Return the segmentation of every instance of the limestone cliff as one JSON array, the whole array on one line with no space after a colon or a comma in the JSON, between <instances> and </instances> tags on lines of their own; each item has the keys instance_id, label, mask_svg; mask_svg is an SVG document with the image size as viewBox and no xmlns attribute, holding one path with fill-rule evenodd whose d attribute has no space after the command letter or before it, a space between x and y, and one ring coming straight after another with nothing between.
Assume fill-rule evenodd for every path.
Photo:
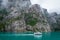
<instances>
[{"instance_id":1,"label":"limestone cliff","mask_svg":"<svg viewBox=\"0 0 60 40\"><path fill-rule=\"evenodd\" d=\"M6 25L7 24L5 27L5 30L8 31L15 32L19 32L30 31L37 32L35 31L46 32L50 32L50 30L51 32L50 27L46 19L45 15L43 15L44 11L42 10L45 10L38 5L39 4L31 5L31 4L30 0L9 0L8 5L9 3L7 10L9 10L10 11L8 17L7 15L5 19L7 19Z\"/></svg>"}]
</instances>

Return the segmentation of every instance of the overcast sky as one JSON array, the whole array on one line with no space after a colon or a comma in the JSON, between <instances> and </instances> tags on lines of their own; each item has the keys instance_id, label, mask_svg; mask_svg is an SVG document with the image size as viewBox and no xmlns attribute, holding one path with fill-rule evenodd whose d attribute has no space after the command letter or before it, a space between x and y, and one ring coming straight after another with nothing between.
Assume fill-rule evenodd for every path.
<instances>
[{"instance_id":1,"label":"overcast sky","mask_svg":"<svg viewBox=\"0 0 60 40\"><path fill-rule=\"evenodd\" d=\"M60 13L60 0L31 0L31 3L34 4L38 4L43 8L45 8L49 11L47 12L51 12L55 11L59 13ZM8 0L4 0L4 5L7 1Z\"/></svg>"},{"instance_id":2,"label":"overcast sky","mask_svg":"<svg viewBox=\"0 0 60 40\"><path fill-rule=\"evenodd\" d=\"M32 4L38 4L42 7L47 9L49 11L47 12L51 12L55 11L59 13L60 11L60 0L31 0Z\"/></svg>"}]
</instances>

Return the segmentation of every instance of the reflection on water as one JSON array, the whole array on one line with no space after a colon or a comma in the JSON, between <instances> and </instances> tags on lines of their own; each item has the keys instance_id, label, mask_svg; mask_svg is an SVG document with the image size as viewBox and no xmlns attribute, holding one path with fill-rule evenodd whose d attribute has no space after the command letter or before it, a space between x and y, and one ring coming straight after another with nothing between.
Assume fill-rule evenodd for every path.
<instances>
[{"instance_id":1,"label":"reflection on water","mask_svg":"<svg viewBox=\"0 0 60 40\"><path fill-rule=\"evenodd\" d=\"M17 33L19 34L15 33L0 33L0 40L60 40L60 32L52 32L50 33L42 33L42 35L38 35L30 34L23 34Z\"/></svg>"},{"instance_id":2,"label":"reflection on water","mask_svg":"<svg viewBox=\"0 0 60 40\"><path fill-rule=\"evenodd\" d=\"M42 38L42 35L34 35L35 38Z\"/></svg>"}]
</instances>

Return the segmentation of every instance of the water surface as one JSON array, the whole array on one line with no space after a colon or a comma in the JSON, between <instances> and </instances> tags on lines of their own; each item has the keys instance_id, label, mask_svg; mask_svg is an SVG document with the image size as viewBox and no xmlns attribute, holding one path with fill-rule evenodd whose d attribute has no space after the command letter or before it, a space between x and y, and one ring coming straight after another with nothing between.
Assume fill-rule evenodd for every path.
<instances>
[{"instance_id":1,"label":"water surface","mask_svg":"<svg viewBox=\"0 0 60 40\"><path fill-rule=\"evenodd\" d=\"M48 33L44 33L41 35L35 35L32 33L27 33L29 32L23 33L13 33L9 32L11 33L7 32L9 33L5 32L0 32L0 40L60 40L60 32L53 32L49 33L48 31Z\"/></svg>"}]
</instances>

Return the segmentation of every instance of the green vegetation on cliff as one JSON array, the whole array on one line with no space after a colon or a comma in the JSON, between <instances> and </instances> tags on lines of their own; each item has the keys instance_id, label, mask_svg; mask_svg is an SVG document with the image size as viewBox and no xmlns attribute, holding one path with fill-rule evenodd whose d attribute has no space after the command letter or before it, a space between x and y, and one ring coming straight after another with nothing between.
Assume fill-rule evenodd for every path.
<instances>
[{"instance_id":1,"label":"green vegetation on cliff","mask_svg":"<svg viewBox=\"0 0 60 40\"><path fill-rule=\"evenodd\" d=\"M6 23L4 19L4 17L8 15L8 13L6 9L0 9L0 31L4 30Z\"/></svg>"},{"instance_id":2,"label":"green vegetation on cliff","mask_svg":"<svg viewBox=\"0 0 60 40\"><path fill-rule=\"evenodd\" d=\"M38 19L33 17L33 13L25 13L25 20L26 24L32 26L36 25L37 21L37 20Z\"/></svg>"}]
</instances>

